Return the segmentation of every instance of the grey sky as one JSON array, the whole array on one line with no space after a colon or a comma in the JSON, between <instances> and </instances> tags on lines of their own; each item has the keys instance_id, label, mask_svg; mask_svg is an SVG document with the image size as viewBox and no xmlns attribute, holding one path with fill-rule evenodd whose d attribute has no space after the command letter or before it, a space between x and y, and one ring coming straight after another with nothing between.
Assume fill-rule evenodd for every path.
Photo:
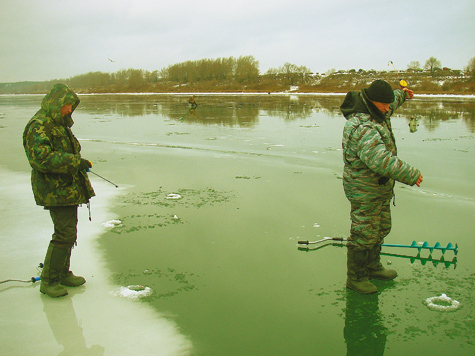
<instances>
[{"instance_id":1,"label":"grey sky","mask_svg":"<svg viewBox=\"0 0 475 356\"><path fill-rule=\"evenodd\" d=\"M431 55L440 60L443 66L462 70L475 55L475 1L471 0L273 0L203 0L199 1L183 0L79 0L3 0L0 4L0 82L30 81L65 78L93 71L112 72L125 68L159 70L169 65L189 60L247 55L253 55L258 62L261 73L289 62L300 66L304 65L315 72L324 72L330 69L390 69L387 64L391 59L397 69L406 69L410 61L419 61L422 66Z\"/></svg>"}]
</instances>

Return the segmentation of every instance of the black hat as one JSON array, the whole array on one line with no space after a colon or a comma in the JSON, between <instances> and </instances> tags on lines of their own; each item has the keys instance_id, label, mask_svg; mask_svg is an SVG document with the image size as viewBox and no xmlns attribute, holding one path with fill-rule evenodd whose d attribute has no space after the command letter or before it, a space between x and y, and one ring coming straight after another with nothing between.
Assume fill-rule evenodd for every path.
<instances>
[{"instance_id":1,"label":"black hat","mask_svg":"<svg viewBox=\"0 0 475 356\"><path fill-rule=\"evenodd\" d=\"M380 80L376 80L371 84L369 88L365 90L366 95L370 100L382 103L392 103L394 100L394 94L393 90L390 85L386 81Z\"/></svg>"}]
</instances>

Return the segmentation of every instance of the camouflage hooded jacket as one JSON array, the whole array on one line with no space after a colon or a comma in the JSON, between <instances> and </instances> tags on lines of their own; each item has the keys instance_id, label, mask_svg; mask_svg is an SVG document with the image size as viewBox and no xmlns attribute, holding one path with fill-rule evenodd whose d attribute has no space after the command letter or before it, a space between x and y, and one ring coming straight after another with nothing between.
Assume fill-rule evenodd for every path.
<instances>
[{"instance_id":1,"label":"camouflage hooded jacket","mask_svg":"<svg viewBox=\"0 0 475 356\"><path fill-rule=\"evenodd\" d=\"M76 94L64 84L56 84L44 98L41 104L41 108L26 125L23 135L23 145L32 170L31 179L33 191L36 203L46 207L75 205L87 203L91 197L95 195L86 172L78 170L81 157L80 153L81 147L78 141L70 129L73 124L71 115L61 116L60 109L65 105L72 105L72 112L77 107L80 101Z\"/></svg>"},{"instance_id":2,"label":"camouflage hooded jacket","mask_svg":"<svg viewBox=\"0 0 475 356\"><path fill-rule=\"evenodd\" d=\"M397 149L394 135L392 131L390 117L397 108L405 102L404 91L398 89L394 91L395 98L388 111L384 116L369 99L364 88L361 92L353 91L347 94L343 103L340 108L347 121L344 127L342 145L344 162L343 183L346 196L352 202L389 200L394 194L393 189L395 180L410 185L414 185L421 172L397 157Z\"/></svg>"}]
</instances>

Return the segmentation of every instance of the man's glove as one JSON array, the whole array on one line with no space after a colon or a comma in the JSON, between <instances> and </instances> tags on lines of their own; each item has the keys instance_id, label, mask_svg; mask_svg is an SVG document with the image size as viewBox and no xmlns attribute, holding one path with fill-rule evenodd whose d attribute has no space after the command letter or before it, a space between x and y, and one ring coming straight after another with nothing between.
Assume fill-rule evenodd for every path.
<instances>
[{"instance_id":1,"label":"man's glove","mask_svg":"<svg viewBox=\"0 0 475 356\"><path fill-rule=\"evenodd\" d=\"M92 162L88 161L89 160L83 159L81 157L79 167L80 172L81 171L89 171L90 168L92 168Z\"/></svg>"}]
</instances>

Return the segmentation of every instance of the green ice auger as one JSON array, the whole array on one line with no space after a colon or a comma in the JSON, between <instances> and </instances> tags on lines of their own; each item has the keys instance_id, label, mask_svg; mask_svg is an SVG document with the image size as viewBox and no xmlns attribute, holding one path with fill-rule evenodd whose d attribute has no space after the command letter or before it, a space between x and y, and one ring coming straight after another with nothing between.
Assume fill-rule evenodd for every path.
<instances>
[{"instance_id":1,"label":"green ice auger","mask_svg":"<svg viewBox=\"0 0 475 356\"><path fill-rule=\"evenodd\" d=\"M414 248L418 249L418 254L423 249L428 249L432 254L433 250L441 250L443 255L447 250L451 250L455 252L454 253L456 256L458 252L458 246L456 243L455 246L450 243L445 247L442 247L438 241L434 246L430 246L427 241L425 242L421 245L413 241L411 245L388 244L382 244L382 246L389 247L397 247L410 248Z\"/></svg>"},{"instance_id":2,"label":"green ice auger","mask_svg":"<svg viewBox=\"0 0 475 356\"><path fill-rule=\"evenodd\" d=\"M416 241L413 241L411 245L393 244L382 244L383 247L395 247L410 248L414 248L418 249L418 254L423 249L427 249L431 253L435 250L441 250L443 255L448 249L453 251L456 256L458 252L458 244L452 245L450 242L446 247L442 247L438 241L434 246L430 246L426 241L422 245L417 243ZM331 241L347 241L347 238L337 237L324 237L323 239L316 241L298 241L298 244L302 245L317 244L322 242Z\"/></svg>"}]
</instances>

